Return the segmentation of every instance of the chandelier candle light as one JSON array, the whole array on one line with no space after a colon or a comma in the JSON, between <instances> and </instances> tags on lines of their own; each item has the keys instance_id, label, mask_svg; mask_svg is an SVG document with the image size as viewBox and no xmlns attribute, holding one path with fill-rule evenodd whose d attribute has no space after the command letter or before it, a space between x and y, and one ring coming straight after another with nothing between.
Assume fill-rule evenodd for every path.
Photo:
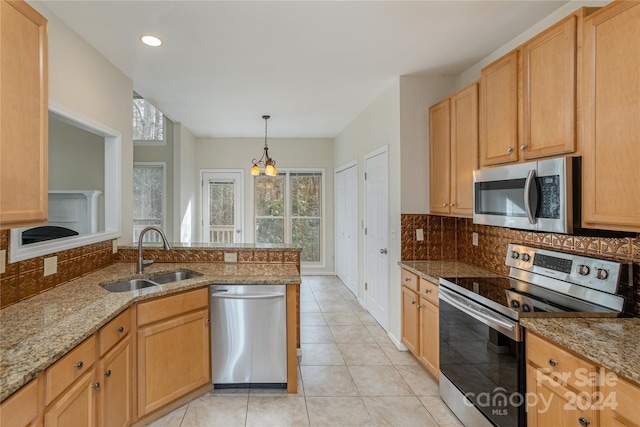
<instances>
[{"instance_id":1,"label":"chandelier candle light","mask_svg":"<svg viewBox=\"0 0 640 427\"><path fill-rule=\"evenodd\" d=\"M265 138L264 151L262 156L259 160L253 159L253 165L251 169L251 174L255 176L260 175L260 167L264 165L264 174L268 176L277 176L277 170L275 166L276 162L270 157L268 152L267 137L267 121L270 117L269 115L265 115L261 117L265 120Z\"/></svg>"}]
</instances>

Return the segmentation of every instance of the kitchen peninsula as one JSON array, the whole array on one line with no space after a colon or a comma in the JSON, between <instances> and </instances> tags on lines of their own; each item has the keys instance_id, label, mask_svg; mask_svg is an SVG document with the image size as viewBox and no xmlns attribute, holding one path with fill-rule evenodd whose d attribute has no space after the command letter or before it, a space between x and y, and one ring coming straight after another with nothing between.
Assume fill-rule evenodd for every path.
<instances>
[{"instance_id":1,"label":"kitchen peninsula","mask_svg":"<svg viewBox=\"0 0 640 427\"><path fill-rule=\"evenodd\" d=\"M132 341L130 357L133 362L130 376L132 389L140 392L143 384L136 385L137 371L143 370L142 329L135 329L142 324L140 307L156 301L167 301L160 314L173 310L182 310L192 316L197 312L201 313L205 326L200 321L198 328L205 329L206 345L200 345L209 354L208 284L287 284L287 349L288 393L295 393L297 385L297 363L296 350L299 346L299 332L300 248L282 245L221 244L187 245L175 244L173 250L166 251L145 245L144 259L157 258L157 262L147 267L142 275L135 275L137 251L132 247L119 248L111 265L0 310L0 399L5 406L18 390L35 382L45 383L43 400L42 391L38 391L39 412L46 412L64 398L59 395L73 389L74 385L64 386L57 395L50 392L52 381L47 375L57 366L56 362L83 346L90 346L94 359L83 361L86 369L94 361L100 366L95 355L97 346L101 356L109 350L104 331L107 326L124 319L125 327L113 324L124 337L130 328ZM128 292L110 292L102 288L100 284L151 276L164 272L177 270L198 272L202 276ZM139 401L136 409L136 393L132 393L132 409L130 421L147 420L163 411L165 405L144 407ZM201 393L212 388L209 363L205 364L206 377L195 391ZM95 390L103 377L101 373L89 382ZM81 369L76 366L79 378Z\"/></svg>"}]
</instances>

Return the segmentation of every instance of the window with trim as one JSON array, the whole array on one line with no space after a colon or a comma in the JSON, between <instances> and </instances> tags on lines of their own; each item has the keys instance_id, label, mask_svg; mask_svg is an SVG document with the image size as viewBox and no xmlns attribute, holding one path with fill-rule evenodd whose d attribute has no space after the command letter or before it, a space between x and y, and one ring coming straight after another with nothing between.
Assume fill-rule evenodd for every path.
<instances>
[{"instance_id":1,"label":"window with trim","mask_svg":"<svg viewBox=\"0 0 640 427\"><path fill-rule=\"evenodd\" d=\"M134 163L133 172L133 241L137 243L140 232L146 227L154 225L163 228L164 223L165 197L165 163ZM153 232L145 233L144 242L161 242L159 233Z\"/></svg>"},{"instance_id":2,"label":"window with trim","mask_svg":"<svg viewBox=\"0 0 640 427\"><path fill-rule=\"evenodd\" d=\"M152 145L165 145L165 122L163 113L150 103L138 94L134 92L133 101L133 139L135 144Z\"/></svg>"},{"instance_id":3,"label":"window with trim","mask_svg":"<svg viewBox=\"0 0 640 427\"><path fill-rule=\"evenodd\" d=\"M301 256L301 262L307 264L323 265L324 261L323 256L324 239L323 230L323 171L290 170L281 172L275 178L263 175L254 177L255 243L291 243L300 245L303 249Z\"/></svg>"}]
</instances>

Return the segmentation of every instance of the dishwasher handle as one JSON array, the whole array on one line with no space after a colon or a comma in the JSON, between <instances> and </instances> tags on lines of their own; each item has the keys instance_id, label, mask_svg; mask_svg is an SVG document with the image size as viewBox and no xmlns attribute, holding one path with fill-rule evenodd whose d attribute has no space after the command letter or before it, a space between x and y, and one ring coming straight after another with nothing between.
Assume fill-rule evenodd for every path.
<instances>
[{"instance_id":1,"label":"dishwasher handle","mask_svg":"<svg viewBox=\"0 0 640 427\"><path fill-rule=\"evenodd\" d=\"M282 293L255 294L232 294L212 293L211 296L212 298L227 299L261 299L280 298L284 298L285 295Z\"/></svg>"}]
</instances>

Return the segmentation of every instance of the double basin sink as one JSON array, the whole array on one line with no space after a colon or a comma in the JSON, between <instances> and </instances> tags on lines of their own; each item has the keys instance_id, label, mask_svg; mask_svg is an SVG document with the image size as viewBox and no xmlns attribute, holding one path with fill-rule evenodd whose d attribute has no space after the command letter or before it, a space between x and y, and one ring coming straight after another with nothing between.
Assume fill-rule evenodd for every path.
<instances>
[{"instance_id":1,"label":"double basin sink","mask_svg":"<svg viewBox=\"0 0 640 427\"><path fill-rule=\"evenodd\" d=\"M179 270L170 272L162 273L145 278L133 279L119 282L102 284L100 286L106 290L112 292L124 292L133 291L141 289L165 284L189 279L201 276L203 274L195 272Z\"/></svg>"}]
</instances>

